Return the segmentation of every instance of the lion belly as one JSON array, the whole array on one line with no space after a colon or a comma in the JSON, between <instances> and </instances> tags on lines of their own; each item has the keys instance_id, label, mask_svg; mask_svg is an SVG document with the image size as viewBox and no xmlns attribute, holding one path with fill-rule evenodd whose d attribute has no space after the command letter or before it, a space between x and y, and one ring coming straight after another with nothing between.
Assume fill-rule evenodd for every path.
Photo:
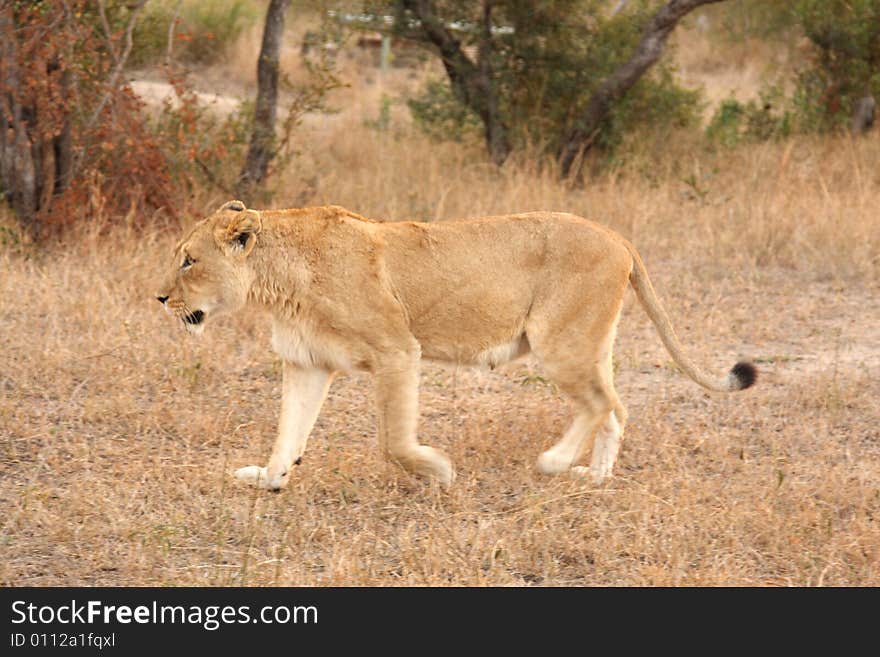
<instances>
[{"instance_id":1,"label":"lion belly","mask_svg":"<svg viewBox=\"0 0 880 657\"><path fill-rule=\"evenodd\" d=\"M510 341L483 348L469 346L464 344L438 345L422 344L422 357L428 360L494 369L504 364L525 356L530 353L530 347L527 337L523 334Z\"/></svg>"}]
</instances>

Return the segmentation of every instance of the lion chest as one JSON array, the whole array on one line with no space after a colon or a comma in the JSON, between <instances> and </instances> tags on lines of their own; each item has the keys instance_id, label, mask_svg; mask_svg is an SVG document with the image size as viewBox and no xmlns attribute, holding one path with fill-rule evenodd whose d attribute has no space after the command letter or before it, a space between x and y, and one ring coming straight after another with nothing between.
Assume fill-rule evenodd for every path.
<instances>
[{"instance_id":1,"label":"lion chest","mask_svg":"<svg viewBox=\"0 0 880 657\"><path fill-rule=\"evenodd\" d=\"M343 345L325 335L321 335L304 322L286 322L275 320L273 324L272 337L272 345L275 352L284 360L298 365L304 368L317 368L329 370L349 370L353 368L353 360L347 348Z\"/></svg>"}]
</instances>

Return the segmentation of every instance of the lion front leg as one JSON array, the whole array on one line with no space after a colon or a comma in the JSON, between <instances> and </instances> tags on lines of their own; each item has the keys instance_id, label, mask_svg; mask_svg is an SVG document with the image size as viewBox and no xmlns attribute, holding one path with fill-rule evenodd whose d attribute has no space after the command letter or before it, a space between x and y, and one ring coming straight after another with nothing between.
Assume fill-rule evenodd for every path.
<instances>
[{"instance_id":1,"label":"lion front leg","mask_svg":"<svg viewBox=\"0 0 880 657\"><path fill-rule=\"evenodd\" d=\"M418 444L417 435L418 411L419 355L417 349L414 353L402 354L386 359L375 371L380 448L385 456L413 473L435 479L447 486L453 482L455 474L451 461L441 450Z\"/></svg>"},{"instance_id":2,"label":"lion front leg","mask_svg":"<svg viewBox=\"0 0 880 657\"><path fill-rule=\"evenodd\" d=\"M327 394L334 375L332 372L316 369L304 369L295 364L284 361L282 404L278 435L267 466L248 466L236 470L235 475L237 479L268 489L277 490L287 483L292 465L298 464L305 450L307 441Z\"/></svg>"}]
</instances>

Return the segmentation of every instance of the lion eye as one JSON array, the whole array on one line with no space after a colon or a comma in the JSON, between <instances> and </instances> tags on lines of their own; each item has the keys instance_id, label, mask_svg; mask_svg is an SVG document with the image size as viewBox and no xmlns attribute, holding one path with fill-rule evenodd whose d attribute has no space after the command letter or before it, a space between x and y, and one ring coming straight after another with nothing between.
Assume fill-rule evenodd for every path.
<instances>
[{"instance_id":1,"label":"lion eye","mask_svg":"<svg viewBox=\"0 0 880 657\"><path fill-rule=\"evenodd\" d=\"M181 265L181 269L186 269L193 265L195 261L187 254L186 254L183 261Z\"/></svg>"}]
</instances>

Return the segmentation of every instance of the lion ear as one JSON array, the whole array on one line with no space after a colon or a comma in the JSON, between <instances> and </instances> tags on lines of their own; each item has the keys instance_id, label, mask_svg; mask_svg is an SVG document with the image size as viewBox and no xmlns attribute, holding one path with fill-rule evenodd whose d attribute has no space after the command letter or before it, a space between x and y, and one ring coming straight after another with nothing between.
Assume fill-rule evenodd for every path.
<instances>
[{"instance_id":1,"label":"lion ear","mask_svg":"<svg viewBox=\"0 0 880 657\"><path fill-rule=\"evenodd\" d=\"M217 211L218 212L224 211L228 210L236 212L241 212L246 210L246 206L242 201L238 200L232 200L223 204Z\"/></svg>"},{"instance_id":2,"label":"lion ear","mask_svg":"<svg viewBox=\"0 0 880 657\"><path fill-rule=\"evenodd\" d=\"M242 203L242 210L235 210L236 214L220 224L215 233L218 243L224 248L235 253L240 253L247 256L256 244L256 236L262 231L262 222L260 213L254 210L245 210ZM223 206L225 207L233 203L240 203L235 200Z\"/></svg>"}]
</instances>

